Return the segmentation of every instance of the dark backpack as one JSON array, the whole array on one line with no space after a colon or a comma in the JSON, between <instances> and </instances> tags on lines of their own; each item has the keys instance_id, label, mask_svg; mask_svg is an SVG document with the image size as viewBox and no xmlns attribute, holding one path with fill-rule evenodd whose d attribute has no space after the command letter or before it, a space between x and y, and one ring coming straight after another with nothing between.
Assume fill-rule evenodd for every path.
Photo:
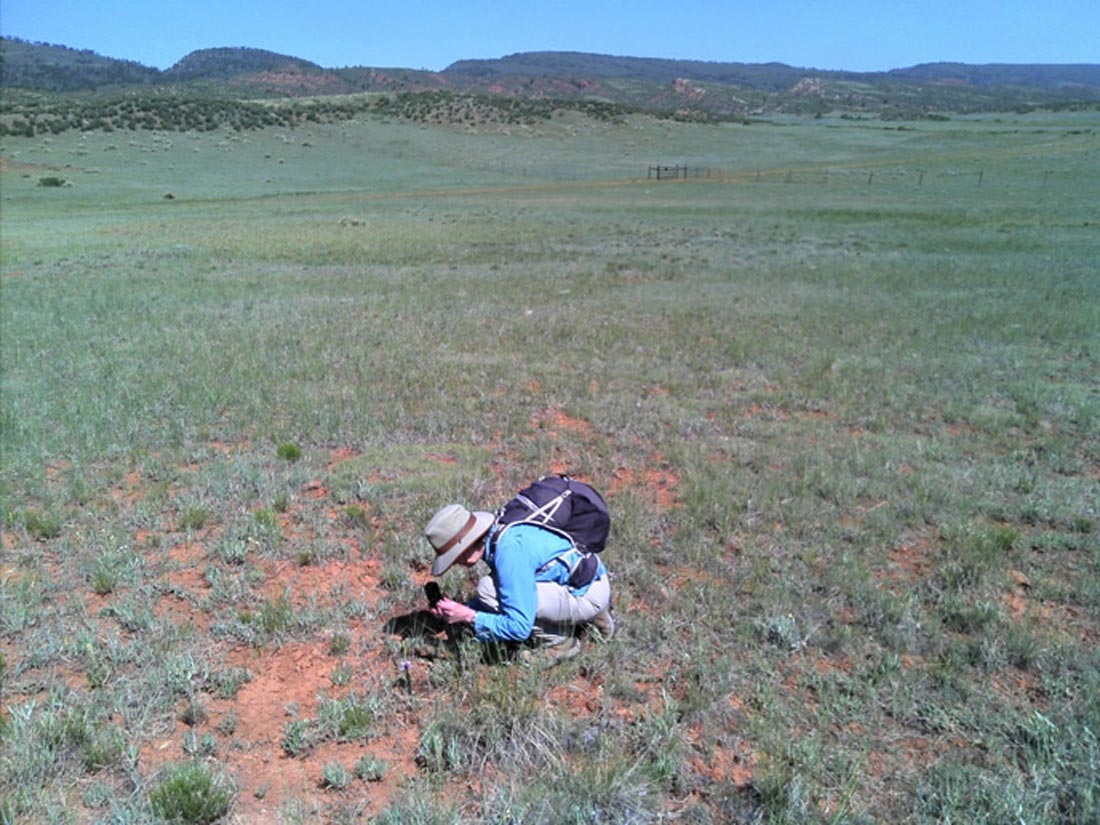
<instances>
[{"instance_id":1,"label":"dark backpack","mask_svg":"<svg viewBox=\"0 0 1100 825\"><path fill-rule=\"evenodd\" d=\"M610 529L610 518L606 504L599 492L589 485L563 474L543 477L522 489L496 513L496 521L502 527L494 534L494 541L498 540L508 527L518 524L532 524L551 531L568 540L581 555L577 563L571 567L570 586L578 587L588 584L595 576L599 563L595 555L605 548Z\"/></svg>"}]
</instances>

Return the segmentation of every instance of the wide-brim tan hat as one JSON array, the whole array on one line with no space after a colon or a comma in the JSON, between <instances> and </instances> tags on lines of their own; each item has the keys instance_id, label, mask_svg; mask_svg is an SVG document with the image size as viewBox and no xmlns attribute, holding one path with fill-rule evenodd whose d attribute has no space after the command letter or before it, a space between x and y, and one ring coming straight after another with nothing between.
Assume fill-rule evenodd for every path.
<instances>
[{"instance_id":1,"label":"wide-brim tan hat","mask_svg":"<svg viewBox=\"0 0 1100 825\"><path fill-rule=\"evenodd\" d=\"M425 529L425 536L437 554L432 566L432 574L438 576L447 570L459 556L487 532L495 520L493 514L482 511L471 511L459 504L452 504L444 507L432 517Z\"/></svg>"}]
</instances>

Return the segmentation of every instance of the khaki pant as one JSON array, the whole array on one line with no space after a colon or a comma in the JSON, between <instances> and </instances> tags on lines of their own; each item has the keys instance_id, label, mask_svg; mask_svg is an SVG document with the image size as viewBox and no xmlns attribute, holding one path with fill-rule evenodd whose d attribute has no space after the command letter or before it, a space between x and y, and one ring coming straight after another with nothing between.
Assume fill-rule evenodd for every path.
<instances>
[{"instance_id":1,"label":"khaki pant","mask_svg":"<svg viewBox=\"0 0 1100 825\"><path fill-rule=\"evenodd\" d=\"M576 595L566 586L552 582L540 582L536 583L538 600L535 621L536 635L549 636L557 635L568 636L572 626L587 623L609 606L611 598L609 578L606 574L591 583L583 595ZM495 584L491 576L484 576L479 580L477 591L479 601L489 610L498 611L499 605Z\"/></svg>"}]
</instances>

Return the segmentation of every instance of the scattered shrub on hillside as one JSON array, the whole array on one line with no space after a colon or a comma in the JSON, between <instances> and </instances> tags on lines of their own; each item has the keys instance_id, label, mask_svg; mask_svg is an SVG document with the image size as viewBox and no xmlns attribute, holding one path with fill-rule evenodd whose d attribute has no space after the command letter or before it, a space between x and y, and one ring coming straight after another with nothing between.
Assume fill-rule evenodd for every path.
<instances>
[{"instance_id":1,"label":"scattered shrub on hillside","mask_svg":"<svg viewBox=\"0 0 1100 825\"><path fill-rule=\"evenodd\" d=\"M290 128L301 124L342 122L365 114L383 117L393 117L427 124L475 126L488 124L527 125L550 119L563 110L576 111L600 121L617 122L632 108L606 101L558 99L535 99L443 91L422 91L332 99L323 98L279 100L263 104L251 101L151 94L128 98L60 99L43 104L12 104L9 108L10 119L0 123L0 135L33 137L42 133L57 134L72 129L109 132L117 130L211 131L222 127L239 132L274 126Z\"/></svg>"}]
</instances>

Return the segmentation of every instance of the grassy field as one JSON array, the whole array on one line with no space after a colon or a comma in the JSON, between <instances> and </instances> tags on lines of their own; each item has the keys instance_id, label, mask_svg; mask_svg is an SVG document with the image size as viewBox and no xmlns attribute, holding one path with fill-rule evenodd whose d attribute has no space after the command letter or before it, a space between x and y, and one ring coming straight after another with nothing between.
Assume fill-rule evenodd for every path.
<instances>
[{"instance_id":1,"label":"grassy field","mask_svg":"<svg viewBox=\"0 0 1100 825\"><path fill-rule=\"evenodd\" d=\"M4 139L0 174L2 358L0 505L0 822L75 822L710 823L1087 823L1100 816L1100 117L1096 111L895 123L827 118L706 127L636 117L611 125L570 115L533 127L479 131L368 120L292 130L189 133L121 132ZM527 479L566 469L607 492L615 526L608 551L621 633L553 669L490 662L387 632L387 622L420 607L430 551L420 533L432 511L453 499L494 509ZM646 177L654 163L709 168L708 179L657 182ZM442 580L448 593L472 584L455 571Z\"/></svg>"}]
</instances>

